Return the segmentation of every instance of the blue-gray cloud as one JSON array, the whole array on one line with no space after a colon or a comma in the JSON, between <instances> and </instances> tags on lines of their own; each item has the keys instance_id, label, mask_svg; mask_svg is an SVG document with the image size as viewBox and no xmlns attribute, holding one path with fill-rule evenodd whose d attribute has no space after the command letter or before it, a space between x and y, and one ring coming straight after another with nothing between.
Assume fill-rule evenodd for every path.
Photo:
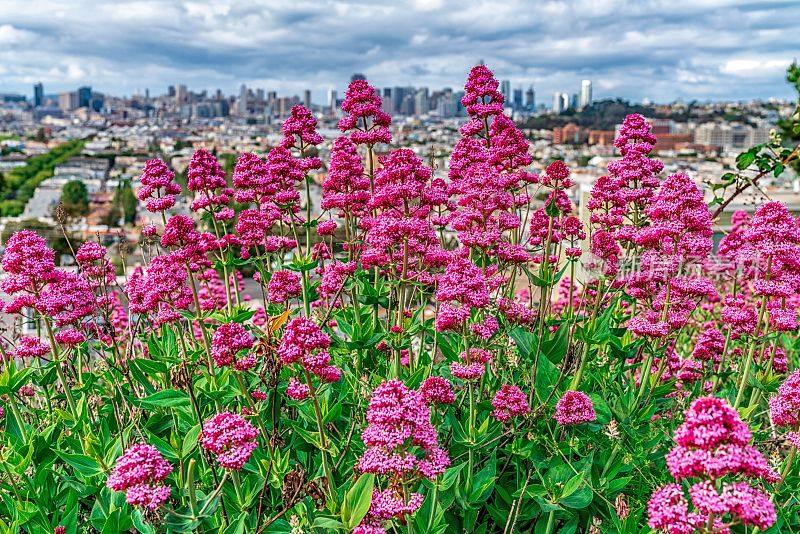
<instances>
[{"instance_id":1,"label":"blue-gray cloud","mask_svg":"<svg viewBox=\"0 0 800 534\"><path fill-rule=\"evenodd\" d=\"M549 100L553 91L576 92L581 78L593 79L595 96L666 101L678 98L729 99L784 97L792 95L783 80L783 71L800 49L800 3L793 0L751 2L731 0L579 0L569 1L394 0L214 1L131 0L117 1L6 0L0 4L0 91L30 92L30 84L41 80L49 93L87 84L116 95L147 89L160 94L168 84L185 83L195 89L221 89L233 93L242 82L283 93L296 93L311 87L318 99L326 88L343 89L352 72L364 72L375 85L462 86L468 67L481 59L514 86L535 85L539 100Z\"/></svg>"}]
</instances>

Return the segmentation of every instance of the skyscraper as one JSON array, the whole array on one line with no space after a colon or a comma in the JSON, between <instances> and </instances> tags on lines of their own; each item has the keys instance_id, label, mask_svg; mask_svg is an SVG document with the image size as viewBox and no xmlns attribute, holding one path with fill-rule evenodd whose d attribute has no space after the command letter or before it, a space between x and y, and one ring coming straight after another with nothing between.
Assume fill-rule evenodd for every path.
<instances>
[{"instance_id":1,"label":"skyscraper","mask_svg":"<svg viewBox=\"0 0 800 534\"><path fill-rule=\"evenodd\" d=\"M391 87L384 87L382 94L382 106L384 111L390 114L394 114L395 113L393 92Z\"/></svg>"},{"instance_id":2,"label":"skyscraper","mask_svg":"<svg viewBox=\"0 0 800 534\"><path fill-rule=\"evenodd\" d=\"M531 85L526 92L525 99L525 107L532 112L535 108L535 91L533 86Z\"/></svg>"},{"instance_id":3,"label":"skyscraper","mask_svg":"<svg viewBox=\"0 0 800 534\"><path fill-rule=\"evenodd\" d=\"M175 95L176 103L179 105L187 101L188 97L187 93L188 93L186 85L180 84L176 87Z\"/></svg>"},{"instance_id":4,"label":"skyscraper","mask_svg":"<svg viewBox=\"0 0 800 534\"><path fill-rule=\"evenodd\" d=\"M306 108L310 109L311 107L311 91L307 89L304 91L304 95L303 104Z\"/></svg>"},{"instance_id":5,"label":"skyscraper","mask_svg":"<svg viewBox=\"0 0 800 534\"><path fill-rule=\"evenodd\" d=\"M38 107L43 105L44 94L43 85L40 81L33 86L33 101L34 107Z\"/></svg>"},{"instance_id":6,"label":"skyscraper","mask_svg":"<svg viewBox=\"0 0 800 534\"><path fill-rule=\"evenodd\" d=\"M360 73L354 73L351 77L351 82L358 80L366 80L366 76L364 74Z\"/></svg>"},{"instance_id":7,"label":"skyscraper","mask_svg":"<svg viewBox=\"0 0 800 534\"><path fill-rule=\"evenodd\" d=\"M556 92L553 94L552 113L559 114L566 110L565 98L568 98L566 94L560 92Z\"/></svg>"},{"instance_id":8,"label":"skyscraper","mask_svg":"<svg viewBox=\"0 0 800 534\"><path fill-rule=\"evenodd\" d=\"M89 107L91 99L92 92L91 87L79 87L77 91L78 105L77 107Z\"/></svg>"},{"instance_id":9,"label":"skyscraper","mask_svg":"<svg viewBox=\"0 0 800 534\"><path fill-rule=\"evenodd\" d=\"M78 103L77 92L63 92L59 94L59 108L65 111L72 111L78 107Z\"/></svg>"},{"instance_id":10,"label":"skyscraper","mask_svg":"<svg viewBox=\"0 0 800 534\"><path fill-rule=\"evenodd\" d=\"M427 87L423 87L418 90L415 95L414 102L414 115L423 115L427 114L430 110L429 91Z\"/></svg>"},{"instance_id":11,"label":"skyscraper","mask_svg":"<svg viewBox=\"0 0 800 534\"><path fill-rule=\"evenodd\" d=\"M523 107L523 92L522 88L518 88L513 90L513 105L514 109L518 110Z\"/></svg>"},{"instance_id":12,"label":"skyscraper","mask_svg":"<svg viewBox=\"0 0 800 534\"><path fill-rule=\"evenodd\" d=\"M244 115L247 114L248 108L248 90L246 84L241 84L240 89L239 96L237 102L237 110L240 115Z\"/></svg>"},{"instance_id":13,"label":"skyscraper","mask_svg":"<svg viewBox=\"0 0 800 534\"><path fill-rule=\"evenodd\" d=\"M582 80L581 85L580 99L579 103L579 107L582 108L589 106L592 102L592 82L589 80Z\"/></svg>"},{"instance_id":14,"label":"skyscraper","mask_svg":"<svg viewBox=\"0 0 800 534\"><path fill-rule=\"evenodd\" d=\"M337 91L333 89L329 89L328 94L328 106L333 113L338 106L338 98Z\"/></svg>"},{"instance_id":15,"label":"skyscraper","mask_svg":"<svg viewBox=\"0 0 800 534\"><path fill-rule=\"evenodd\" d=\"M512 105L511 82L508 80L502 80L500 84L500 90L504 97L504 104L509 107Z\"/></svg>"}]
</instances>

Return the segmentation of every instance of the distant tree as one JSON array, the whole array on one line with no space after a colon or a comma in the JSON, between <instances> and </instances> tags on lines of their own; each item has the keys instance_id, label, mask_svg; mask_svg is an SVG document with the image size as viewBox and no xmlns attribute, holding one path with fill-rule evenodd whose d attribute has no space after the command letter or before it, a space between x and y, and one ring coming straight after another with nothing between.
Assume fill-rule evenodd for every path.
<instances>
[{"instance_id":1,"label":"distant tree","mask_svg":"<svg viewBox=\"0 0 800 534\"><path fill-rule=\"evenodd\" d=\"M73 217L77 218L85 216L89 213L89 200L88 191L84 183L78 180L74 180L67 183L62 190L61 199L61 203L67 217Z\"/></svg>"},{"instance_id":2,"label":"distant tree","mask_svg":"<svg viewBox=\"0 0 800 534\"><path fill-rule=\"evenodd\" d=\"M124 220L126 224L132 224L135 222L137 210L138 201L133 191L129 180L124 180L119 186L115 194L113 203L117 210L121 210Z\"/></svg>"}]
</instances>

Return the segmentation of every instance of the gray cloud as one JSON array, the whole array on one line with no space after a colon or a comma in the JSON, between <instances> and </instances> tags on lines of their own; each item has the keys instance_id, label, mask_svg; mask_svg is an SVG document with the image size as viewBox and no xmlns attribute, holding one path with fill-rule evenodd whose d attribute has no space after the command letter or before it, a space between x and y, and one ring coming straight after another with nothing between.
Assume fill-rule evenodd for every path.
<instances>
[{"instance_id":1,"label":"gray cloud","mask_svg":"<svg viewBox=\"0 0 800 534\"><path fill-rule=\"evenodd\" d=\"M469 67L482 58L502 79L511 79L513 86L535 85L540 101L556 90L576 92L581 78L593 79L596 97L650 98L655 100L790 97L791 92L783 80L783 71L800 49L800 32L796 31L800 5L797 1L670 0L575 0L570 2L505 0L499 3L476 0L391 0L211 1L131 0L119 1L5 0L0 5L0 91L30 92L30 84L42 80L48 92L71 89L82 83L113 94L127 94L147 88L161 93L168 84L185 83L195 89L219 87L233 93L241 82L287 93L312 88L318 98L327 87L343 89L352 72L364 72L375 85L461 86Z\"/></svg>"}]
</instances>

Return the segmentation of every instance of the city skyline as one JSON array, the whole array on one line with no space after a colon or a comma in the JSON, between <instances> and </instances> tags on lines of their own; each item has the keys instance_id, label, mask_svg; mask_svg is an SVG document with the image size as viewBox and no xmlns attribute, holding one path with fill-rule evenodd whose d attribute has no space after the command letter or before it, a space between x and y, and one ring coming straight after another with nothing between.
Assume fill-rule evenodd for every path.
<instances>
[{"instance_id":1,"label":"city skyline","mask_svg":"<svg viewBox=\"0 0 800 534\"><path fill-rule=\"evenodd\" d=\"M663 10L655 3L601 2L510 2L499 5L455 4L441 0L395 5L382 2L368 6L350 2L246 5L235 1L204 4L149 1L119 3L73 2L68 6L55 2L24 3L11 0L0 7L0 92L18 92L30 96L32 84L41 81L49 94L88 85L109 95L128 95L148 89L159 95L168 85L185 84L194 90L221 90L234 95L240 84L299 95L311 88L314 102L324 102L329 89L344 90L352 72L363 72L375 86L462 87L464 70L482 58L501 80L510 80L512 88L526 89L532 83L543 101L555 91L580 92L581 79L592 79L595 100L619 97L633 101L734 100L790 96L782 73L800 48L800 37L790 29L800 14L800 4L788 2L729 2L721 0L681 2L680 9Z\"/></svg>"}]
</instances>

